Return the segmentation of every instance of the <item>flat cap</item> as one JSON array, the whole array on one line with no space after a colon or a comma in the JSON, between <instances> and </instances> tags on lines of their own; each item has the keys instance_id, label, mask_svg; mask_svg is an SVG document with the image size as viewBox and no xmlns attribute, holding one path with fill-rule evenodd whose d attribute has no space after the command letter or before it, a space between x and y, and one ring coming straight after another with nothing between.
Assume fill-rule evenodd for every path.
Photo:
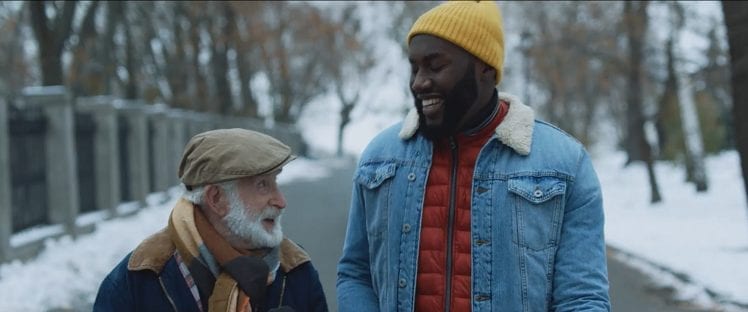
<instances>
[{"instance_id":1,"label":"flat cap","mask_svg":"<svg viewBox=\"0 0 748 312\"><path fill-rule=\"evenodd\" d=\"M238 128L213 130L201 133L192 137L186 146L179 165L178 174L180 179L188 189L195 187L265 174L281 168L286 164L297 157L291 153L290 147L270 136L254 131Z\"/></svg>"}]
</instances>

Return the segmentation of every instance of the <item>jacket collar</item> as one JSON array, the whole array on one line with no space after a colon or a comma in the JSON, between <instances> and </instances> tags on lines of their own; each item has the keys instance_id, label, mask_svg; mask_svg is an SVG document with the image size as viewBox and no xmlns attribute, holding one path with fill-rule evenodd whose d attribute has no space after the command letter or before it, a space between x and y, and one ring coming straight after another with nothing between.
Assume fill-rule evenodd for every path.
<instances>
[{"instance_id":1,"label":"jacket collar","mask_svg":"<svg viewBox=\"0 0 748 312\"><path fill-rule=\"evenodd\" d=\"M508 93L499 92L499 99L509 103L509 109L504 119L495 130L498 139L521 155L529 155L531 150L534 121L534 113L533 109L523 103L515 96ZM419 115L414 107L408 113L404 120L399 135L401 139L406 140L410 139L416 134L419 124Z\"/></svg>"},{"instance_id":2,"label":"jacket collar","mask_svg":"<svg viewBox=\"0 0 748 312\"><path fill-rule=\"evenodd\" d=\"M166 263L174 253L176 248L171 240L167 231L164 229L147 238L137 246L132 253L128 262L128 269L131 271L150 270L158 274L160 273ZM287 238L284 238L280 247L280 267L284 272L288 272L300 265L311 260L309 255L300 247L294 242Z\"/></svg>"}]
</instances>

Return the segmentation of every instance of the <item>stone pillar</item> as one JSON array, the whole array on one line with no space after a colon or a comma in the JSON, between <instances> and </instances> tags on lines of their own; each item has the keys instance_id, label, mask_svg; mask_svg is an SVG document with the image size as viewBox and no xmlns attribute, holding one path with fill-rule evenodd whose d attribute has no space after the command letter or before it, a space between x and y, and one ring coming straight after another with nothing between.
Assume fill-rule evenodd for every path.
<instances>
[{"instance_id":1,"label":"stone pillar","mask_svg":"<svg viewBox=\"0 0 748 312\"><path fill-rule=\"evenodd\" d=\"M171 134L171 139L172 147L170 157L169 156L170 162L168 166L169 170L169 187L180 184L178 177L178 166L180 161L186 144L189 139L187 136L187 114L181 111L173 111L169 113L169 118L171 122L172 129Z\"/></svg>"},{"instance_id":2,"label":"stone pillar","mask_svg":"<svg viewBox=\"0 0 748 312\"><path fill-rule=\"evenodd\" d=\"M95 176L97 185L96 204L99 209L107 209L112 217L116 215L116 208L121 201L120 176L120 170L119 161L120 153L119 149L118 120L114 104L113 103L114 99L108 96L98 96L79 99L77 105L78 110L92 113L96 124L96 131L94 141Z\"/></svg>"},{"instance_id":3,"label":"stone pillar","mask_svg":"<svg viewBox=\"0 0 748 312\"><path fill-rule=\"evenodd\" d=\"M135 102L115 100L120 112L127 122L128 133L126 147L127 145L128 166L129 188L132 198L144 203L147 196L150 192L150 179L149 175L150 169L148 135L148 120L145 105Z\"/></svg>"},{"instance_id":4,"label":"stone pillar","mask_svg":"<svg viewBox=\"0 0 748 312\"><path fill-rule=\"evenodd\" d=\"M170 185L170 178L173 174L174 170L169 170L175 166L169 164L170 157L169 156L171 149L169 134L170 123L167 117L167 113L165 109L159 108L153 111L149 115L149 121L153 127L154 131L152 141L152 153L154 168L154 186L150 189L155 192L159 192L166 191Z\"/></svg>"},{"instance_id":5,"label":"stone pillar","mask_svg":"<svg viewBox=\"0 0 748 312\"><path fill-rule=\"evenodd\" d=\"M46 86L44 87L30 87L23 90L25 105L42 108L48 123L46 139L46 177L48 189L49 217L51 224L63 224L68 234L75 235L75 222L79 209L79 197L77 167L75 149L75 132L72 97L63 86Z\"/></svg>"},{"instance_id":6,"label":"stone pillar","mask_svg":"<svg viewBox=\"0 0 748 312\"><path fill-rule=\"evenodd\" d=\"M10 238L12 234L12 217L10 175L9 134L9 129L7 109L7 104L4 98L0 98L0 261L10 260L11 256Z\"/></svg>"}]
</instances>

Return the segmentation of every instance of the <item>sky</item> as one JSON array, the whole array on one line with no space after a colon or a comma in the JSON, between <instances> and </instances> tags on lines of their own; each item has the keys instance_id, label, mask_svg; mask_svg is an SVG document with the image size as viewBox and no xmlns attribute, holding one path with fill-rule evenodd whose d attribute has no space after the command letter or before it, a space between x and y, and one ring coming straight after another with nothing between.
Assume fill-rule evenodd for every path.
<instances>
[{"instance_id":1,"label":"sky","mask_svg":"<svg viewBox=\"0 0 748 312\"><path fill-rule=\"evenodd\" d=\"M693 185L683 182L683 169L664 163L657 163L656 170L662 186L663 204L649 205L645 168L639 165L623 166L625 159L623 154L615 152L600 152L592 157L603 189L606 220L605 229L606 243L621 252L610 254L650 275L655 283L673 288L680 299L697 302L701 307L717 309L720 303L726 311L744 311L728 302L736 302L748 305L748 237L748 216L736 152L727 152L707 159L706 164L709 175L709 192L695 193ZM80 310L76 303L93 301L99 284L112 268L145 237L163 227L171 208L182 191L174 186L166 195L152 194L148 200L149 206L129 217L114 220L100 221L95 232L84 235L73 241L69 236L46 241L44 252L28 262L16 261L0 265L0 311L46 311L52 308ZM332 167L329 161L300 158L286 166L279 177L280 185L299 179L314 180L327 175ZM685 282L676 276L687 276L690 282ZM708 292L717 293L718 297L709 296Z\"/></svg>"}]
</instances>

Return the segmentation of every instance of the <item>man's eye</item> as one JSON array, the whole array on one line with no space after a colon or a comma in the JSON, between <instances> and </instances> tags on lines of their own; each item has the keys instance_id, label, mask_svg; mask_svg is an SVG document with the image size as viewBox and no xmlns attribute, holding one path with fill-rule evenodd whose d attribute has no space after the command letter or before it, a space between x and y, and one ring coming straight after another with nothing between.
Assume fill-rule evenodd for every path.
<instances>
[{"instance_id":1,"label":"man's eye","mask_svg":"<svg viewBox=\"0 0 748 312\"><path fill-rule=\"evenodd\" d=\"M267 182L264 180L262 180L258 182L258 187L263 188L267 186Z\"/></svg>"}]
</instances>

